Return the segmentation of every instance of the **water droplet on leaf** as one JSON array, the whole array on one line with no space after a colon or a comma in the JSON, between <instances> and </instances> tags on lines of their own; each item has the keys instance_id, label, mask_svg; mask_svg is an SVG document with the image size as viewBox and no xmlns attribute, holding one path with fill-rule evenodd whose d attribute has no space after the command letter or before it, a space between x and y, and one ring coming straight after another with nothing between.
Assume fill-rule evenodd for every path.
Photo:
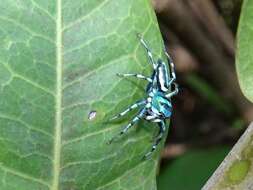
<instances>
[{"instance_id":1,"label":"water droplet on leaf","mask_svg":"<svg viewBox=\"0 0 253 190\"><path fill-rule=\"evenodd\" d=\"M90 113L89 111L88 118L90 120L91 120L95 119L97 112L95 111L91 111Z\"/></svg>"}]
</instances>

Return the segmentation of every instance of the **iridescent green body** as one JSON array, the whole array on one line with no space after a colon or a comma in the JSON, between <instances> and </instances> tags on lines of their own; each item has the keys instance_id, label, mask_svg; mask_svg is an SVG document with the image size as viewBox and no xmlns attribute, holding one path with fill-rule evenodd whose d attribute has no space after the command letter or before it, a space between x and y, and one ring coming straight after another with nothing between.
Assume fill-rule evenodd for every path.
<instances>
[{"instance_id":1,"label":"iridescent green body","mask_svg":"<svg viewBox=\"0 0 253 190\"><path fill-rule=\"evenodd\" d=\"M172 106L169 100L165 97L163 93L159 92L156 92L153 97L152 99L151 106L152 111L157 114L161 113L163 114L165 118L169 118L171 116L172 112Z\"/></svg>"}]
</instances>

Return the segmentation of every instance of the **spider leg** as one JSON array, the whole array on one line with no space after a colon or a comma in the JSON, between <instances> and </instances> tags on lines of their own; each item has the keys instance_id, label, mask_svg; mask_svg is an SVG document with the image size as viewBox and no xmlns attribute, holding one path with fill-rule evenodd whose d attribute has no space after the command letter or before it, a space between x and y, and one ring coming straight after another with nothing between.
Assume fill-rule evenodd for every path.
<instances>
[{"instance_id":1,"label":"spider leg","mask_svg":"<svg viewBox=\"0 0 253 190\"><path fill-rule=\"evenodd\" d=\"M146 100L140 100L142 101L138 101L130 106L125 110L122 112L118 114L109 120L114 120L118 118L123 116L130 111L140 106L145 104L146 102Z\"/></svg>"},{"instance_id":2,"label":"spider leg","mask_svg":"<svg viewBox=\"0 0 253 190\"><path fill-rule=\"evenodd\" d=\"M166 95L167 98L170 98L175 95L178 94L179 91L177 83L173 82L175 83L171 83L174 84L174 90L171 92L167 94Z\"/></svg>"},{"instance_id":3,"label":"spider leg","mask_svg":"<svg viewBox=\"0 0 253 190\"><path fill-rule=\"evenodd\" d=\"M166 121L162 120L158 123L160 129L159 132L159 133L156 138L154 144L153 143L151 151L147 153L144 157L145 159L149 158L156 149L158 145L162 139L164 134L166 130L165 122Z\"/></svg>"},{"instance_id":4,"label":"spider leg","mask_svg":"<svg viewBox=\"0 0 253 190\"><path fill-rule=\"evenodd\" d=\"M171 78L169 82L169 85L173 83L176 79L175 67L173 61L168 53L167 54L166 48L164 48L164 52L167 58L170 65L170 70Z\"/></svg>"},{"instance_id":5,"label":"spider leg","mask_svg":"<svg viewBox=\"0 0 253 190\"><path fill-rule=\"evenodd\" d=\"M120 133L112 138L108 143L110 144L117 138L118 138L124 134L135 124L142 118L143 118L144 115L146 111L144 107L139 113L138 115L133 118L131 122L126 125L120 132Z\"/></svg>"},{"instance_id":6,"label":"spider leg","mask_svg":"<svg viewBox=\"0 0 253 190\"><path fill-rule=\"evenodd\" d=\"M153 58L153 55L150 49L147 44L143 38L141 34L137 34L138 38L139 38L141 43L146 50L147 52L150 63L152 64L154 69L156 68L156 64Z\"/></svg>"},{"instance_id":7,"label":"spider leg","mask_svg":"<svg viewBox=\"0 0 253 190\"><path fill-rule=\"evenodd\" d=\"M143 79L149 82L152 82L152 79L148 77L144 76L140 74L125 74L117 73L118 76L127 77L131 76L141 79Z\"/></svg>"}]
</instances>

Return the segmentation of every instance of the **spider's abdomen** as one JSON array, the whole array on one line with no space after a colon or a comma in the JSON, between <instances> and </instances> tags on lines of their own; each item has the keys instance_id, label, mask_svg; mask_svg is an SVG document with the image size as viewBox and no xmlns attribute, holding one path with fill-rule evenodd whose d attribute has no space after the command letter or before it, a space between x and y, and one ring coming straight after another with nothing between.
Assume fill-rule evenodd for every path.
<instances>
[{"instance_id":1,"label":"spider's abdomen","mask_svg":"<svg viewBox=\"0 0 253 190\"><path fill-rule=\"evenodd\" d=\"M156 93L155 93L152 99L151 104L151 108L152 112L157 113L155 114L161 115L165 118L169 118L171 116L172 112L172 106L170 102L163 94L164 93L158 92Z\"/></svg>"},{"instance_id":2,"label":"spider's abdomen","mask_svg":"<svg viewBox=\"0 0 253 190\"><path fill-rule=\"evenodd\" d=\"M163 62L160 58L158 61L157 72L156 70L157 84L158 88L163 92L164 92L168 91L169 85L169 75L167 67L165 62Z\"/></svg>"}]
</instances>

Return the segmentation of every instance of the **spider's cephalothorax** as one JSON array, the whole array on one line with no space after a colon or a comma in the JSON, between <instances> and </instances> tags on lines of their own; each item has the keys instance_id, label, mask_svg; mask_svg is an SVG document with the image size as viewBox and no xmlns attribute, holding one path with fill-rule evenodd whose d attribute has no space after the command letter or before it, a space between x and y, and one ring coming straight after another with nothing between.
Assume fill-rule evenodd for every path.
<instances>
[{"instance_id":1,"label":"spider's cephalothorax","mask_svg":"<svg viewBox=\"0 0 253 190\"><path fill-rule=\"evenodd\" d=\"M159 132L152 147L151 151L146 154L145 157L146 158L152 154L161 140L166 130L165 120L171 116L172 111L172 107L171 103L170 98L178 93L178 87L175 81L176 77L173 63L170 57L167 53L166 50L164 51L169 63L170 69L167 68L167 64L160 59L155 62L151 52L149 48L143 38L139 34L140 41L146 50L148 55L149 61L153 67L153 72L151 77L147 77L140 74L117 74L120 76L126 77L133 76L142 79L146 80L148 83L146 90L147 94L146 98L135 103L129 107L124 111L120 113L111 119L119 118L124 115L128 112L135 108L140 107L140 111L132 120L129 124L125 126L119 134L122 135L142 118L148 121L154 122L158 124L159 128ZM115 139L113 138L110 142L111 142Z\"/></svg>"}]
</instances>

